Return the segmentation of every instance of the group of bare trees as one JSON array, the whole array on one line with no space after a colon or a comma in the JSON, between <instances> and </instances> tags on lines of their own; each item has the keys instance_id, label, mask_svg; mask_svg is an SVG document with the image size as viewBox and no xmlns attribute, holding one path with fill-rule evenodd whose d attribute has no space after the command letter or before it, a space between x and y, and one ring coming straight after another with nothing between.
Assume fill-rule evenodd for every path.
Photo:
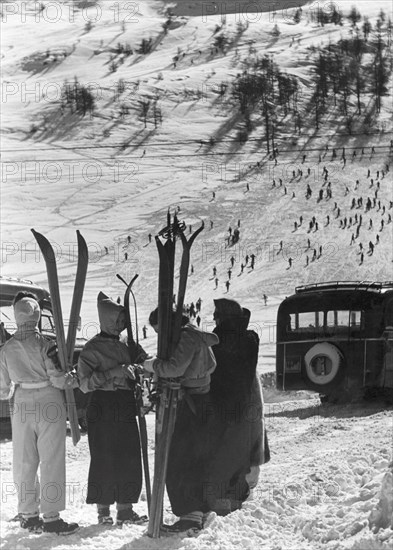
<instances>
[{"instance_id":1,"label":"group of bare trees","mask_svg":"<svg viewBox=\"0 0 393 550\"><path fill-rule=\"evenodd\" d=\"M65 82L63 86L62 93L61 104L63 109L67 107L73 112L81 113L83 116L88 113L92 114L95 108L95 102L94 97L90 90L79 82L75 76L74 83L69 83Z\"/></svg>"},{"instance_id":2,"label":"group of bare trees","mask_svg":"<svg viewBox=\"0 0 393 550\"><path fill-rule=\"evenodd\" d=\"M349 134L353 132L355 125L368 132L373 121L381 111L382 98L388 94L388 84L392 71L392 65L389 54L391 44L392 24L381 11L374 28L366 17L362 18L356 8L352 8L348 16L351 25L349 37L322 47L310 47L314 57L312 78L308 90L303 87L295 76L286 74L280 70L271 57L256 58L248 63L248 68L236 78L231 90L231 95L243 117L244 127L241 135L248 134L256 127L263 125L266 144L268 153L275 148L275 137L280 129L292 123L295 131L301 131L302 127L313 125L318 131L327 120L334 118L340 124L344 124ZM334 7L329 13L318 10L315 17L320 24L343 25L343 15ZM296 21L300 21L301 13L300 7L295 13Z\"/></svg>"},{"instance_id":3,"label":"group of bare trees","mask_svg":"<svg viewBox=\"0 0 393 550\"><path fill-rule=\"evenodd\" d=\"M246 70L236 79L231 92L233 97L238 104L241 113L244 117L246 131L250 132L253 128L251 117L259 114L264 123L267 151L274 150L275 146L275 131L280 114L285 116L290 112L297 111L297 101L298 83L295 77L282 73L271 57L265 56L260 59L256 59L252 67Z\"/></svg>"},{"instance_id":4,"label":"group of bare trees","mask_svg":"<svg viewBox=\"0 0 393 550\"><path fill-rule=\"evenodd\" d=\"M366 17L360 30L357 25L360 15L354 7L352 12L352 36L348 38L343 38L336 44L329 44L327 48L318 51L315 63L315 75L313 97L316 130L318 129L327 110L333 108L338 110L338 114L344 116L347 129L350 135L357 116L357 121L364 122L360 117L363 113L367 116L368 108L380 114L382 97L388 94L388 84L392 69L389 59L389 47L391 40L391 21L384 25L383 15L378 18L374 30Z\"/></svg>"}]
</instances>

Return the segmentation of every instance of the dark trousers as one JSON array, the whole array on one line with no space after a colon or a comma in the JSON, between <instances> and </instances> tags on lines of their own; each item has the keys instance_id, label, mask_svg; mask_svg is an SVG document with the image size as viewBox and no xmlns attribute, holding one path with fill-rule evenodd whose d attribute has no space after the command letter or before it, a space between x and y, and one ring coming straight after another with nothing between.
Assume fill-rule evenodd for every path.
<instances>
[{"instance_id":1,"label":"dark trousers","mask_svg":"<svg viewBox=\"0 0 393 550\"><path fill-rule=\"evenodd\" d=\"M133 392L128 390L102 391L98 390L92 393L92 397L87 410L88 437L91 459L88 482L88 492L86 501L89 505L93 503L110 504L115 502L122 503L134 503L138 501L142 486L142 471L139 433L135 416L136 412Z\"/></svg>"}]
</instances>

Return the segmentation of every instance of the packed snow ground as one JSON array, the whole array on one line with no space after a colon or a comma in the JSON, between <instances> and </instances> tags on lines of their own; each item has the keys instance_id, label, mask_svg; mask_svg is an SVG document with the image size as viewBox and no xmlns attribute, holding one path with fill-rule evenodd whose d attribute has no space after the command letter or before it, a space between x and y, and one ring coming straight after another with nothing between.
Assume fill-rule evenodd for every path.
<instances>
[{"instance_id":1,"label":"packed snow ground","mask_svg":"<svg viewBox=\"0 0 393 550\"><path fill-rule=\"evenodd\" d=\"M68 502L63 517L80 523L81 528L77 534L64 538L53 535L28 535L20 530L18 523L7 523L16 511L16 499L13 495L11 441L3 441L1 446L2 460L2 505L1 516L2 550L38 549L133 550L167 549L224 550L320 550L389 550L393 543L392 519L393 501L391 440L392 424L391 412L376 404L362 405L321 406L317 398L300 399L296 400L266 403L267 426L272 452L271 462L262 467L258 485L241 510L223 518L210 514L205 529L195 538L176 536L153 540L146 536L146 528L142 526L129 526L122 528L97 526L95 507L84 504L89 461L89 454L86 434L76 448L72 446L71 438L67 438L67 462ZM150 462L154 462L154 416L148 415ZM135 508L141 514L147 512L144 489L141 500ZM175 519L166 500L164 521L171 522Z\"/></svg>"},{"instance_id":2,"label":"packed snow ground","mask_svg":"<svg viewBox=\"0 0 393 550\"><path fill-rule=\"evenodd\" d=\"M127 279L140 272L135 288L141 326L157 300L157 252L147 237L163 227L167 208L180 206L180 217L195 228L204 219L206 228L194 245L186 302L202 298L202 321L206 329L212 328L213 298L226 296L225 284L232 254L236 260L228 295L252 310L252 327L261 337L259 370L264 373L274 368L276 310L281 300L300 284L336 279L392 280L392 225L386 225L374 254L359 265L358 242L375 241L382 216L380 212L363 213L364 222L356 246L350 246L351 231L340 229L333 210L333 201L339 201L343 215L351 216L351 198L371 195L369 168L374 176L389 160L392 103L385 97L380 117L381 133L368 136L340 136L334 122L321 135L303 135L295 141L291 132L281 137L278 164L275 169L266 157L264 145L251 140L242 146L236 142L238 128L225 102L219 100L217 91L222 81L231 82L242 69L247 56L271 54L283 70L301 77L306 95L313 61L309 48L350 34L349 25L317 27L306 14L314 5L303 5L304 17L296 26L286 12L260 12L256 18L240 16L241 23L250 22L234 46L224 54L211 52L216 26L223 23L221 16L193 17L202 4L190 1L180 5L166 35L161 26L167 19L163 2L143 0L134 14L122 3L119 15L109 2L81 4L58 3L37 17L34 3L25 2L26 16L16 12L16 3L3 2L2 65L4 79L2 113L2 274L28 278L47 287L44 264L29 230L32 226L57 244L61 289L67 318L75 270L75 228L80 230L89 244L90 263L82 314L82 336L89 338L97 331L96 296L101 289L115 298L125 290L115 276L119 272ZM1 442L1 549L45 548L124 549L217 549L316 550L320 549L383 550L392 548L392 428L391 411L381 406L321 406L315 397L294 395L290 401L270 390L267 408L267 422L273 454L271 462L262 468L259 485L242 510L224 518L211 517L205 530L196 539L166 538L154 541L144 535L144 527L98 528L94 508L83 503L89 460L86 435L75 449L67 439L67 468L70 493L65 519L81 522L79 534L63 539L50 535L29 536L8 520L16 514L16 499L12 493L11 442ZM64 81L74 79L97 86L97 109L93 118L60 113L57 96ZM135 54L124 60L112 74L108 62L118 42L129 43L135 49L146 38L157 40L150 55ZM365 148L366 154L346 163L330 162L330 152L317 164L328 140L329 147ZM150 118L145 129L140 112L140 101L156 98L164 119L156 130ZM391 16L391 2L356 2L360 11L374 22L381 8ZM326 163L332 178L333 200L317 203L316 196L323 183L321 169ZM305 267L307 237L313 248L323 245L323 257ZM381 179L380 199L387 208L392 196L391 176ZM239 245L225 248L228 226L234 227L241 220ZM301 167L303 149L308 153L303 169L311 168L312 178L292 178L292 170ZM227 15L224 31L235 37L240 14ZM240 263L249 254L256 253L256 269L240 271ZM308 222L314 214L320 223L320 232L307 234ZM272 178L282 178L289 194L272 187ZM93 19L97 5L103 11L90 30L85 29L87 19ZM150 329L144 347L154 353L156 341ZM153 462L153 416L149 414L150 454ZM126 82L125 94L115 95L120 78ZM311 201L303 199L308 182L314 191ZM246 177L257 161L261 161L263 170ZM130 116L119 116L122 103L129 106ZM348 12L353 2L337 1L337 5ZM216 266L220 285L215 289L212 267ZM303 216L304 224L295 232L293 223ZM280 27L280 37L272 39L275 22ZM143 497L136 510L146 513ZM214 147L199 144L214 137ZM166 500L166 521L173 520ZM284 254L277 254L281 239L284 243ZM293 267L288 269L288 257L294 257ZM375 229L366 229L372 216ZM266 307L261 296L268 294Z\"/></svg>"}]
</instances>

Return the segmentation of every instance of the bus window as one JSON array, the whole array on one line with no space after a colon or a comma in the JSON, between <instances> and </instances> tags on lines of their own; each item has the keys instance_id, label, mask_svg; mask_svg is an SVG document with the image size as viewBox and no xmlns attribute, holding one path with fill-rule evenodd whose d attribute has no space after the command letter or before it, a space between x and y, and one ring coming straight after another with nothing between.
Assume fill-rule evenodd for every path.
<instances>
[{"instance_id":1,"label":"bus window","mask_svg":"<svg viewBox=\"0 0 393 550\"><path fill-rule=\"evenodd\" d=\"M15 321L13 308L10 304L10 306L3 306L0 310L0 320L3 324L3 329L8 333L13 334L16 330L17 326Z\"/></svg>"},{"instance_id":2,"label":"bus window","mask_svg":"<svg viewBox=\"0 0 393 550\"><path fill-rule=\"evenodd\" d=\"M330 311L326 312L326 327L349 327L360 328L362 324L362 311L337 310L335 311Z\"/></svg>"},{"instance_id":3,"label":"bus window","mask_svg":"<svg viewBox=\"0 0 393 550\"><path fill-rule=\"evenodd\" d=\"M393 327L393 300L391 297L391 299L387 301L384 314L384 323L385 327L391 326L389 327Z\"/></svg>"},{"instance_id":4,"label":"bus window","mask_svg":"<svg viewBox=\"0 0 393 550\"><path fill-rule=\"evenodd\" d=\"M325 325L328 327L333 327L337 325L337 312L333 311L328 311L326 312L326 316Z\"/></svg>"},{"instance_id":5,"label":"bus window","mask_svg":"<svg viewBox=\"0 0 393 550\"><path fill-rule=\"evenodd\" d=\"M339 311L335 312L337 320L336 324L337 326L348 327L349 325L350 316L350 312L348 311Z\"/></svg>"},{"instance_id":6,"label":"bus window","mask_svg":"<svg viewBox=\"0 0 393 550\"><path fill-rule=\"evenodd\" d=\"M360 328L362 325L362 320L363 316L361 311L351 311L350 317L351 321L350 322L350 326L353 327Z\"/></svg>"},{"instance_id":7,"label":"bus window","mask_svg":"<svg viewBox=\"0 0 393 550\"><path fill-rule=\"evenodd\" d=\"M42 312L41 319L41 329L43 332L50 333L54 333L55 332L54 327L52 314L51 312L47 310L43 310Z\"/></svg>"},{"instance_id":8,"label":"bus window","mask_svg":"<svg viewBox=\"0 0 393 550\"><path fill-rule=\"evenodd\" d=\"M315 311L309 312L301 312L297 314L296 318L296 322L294 328L291 321L292 330L298 330L302 332L305 332L309 330L315 330L316 326L318 322L318 318ZM291 314L291 318L296 316L295 314Z\"/></svg>"}]
</instances>

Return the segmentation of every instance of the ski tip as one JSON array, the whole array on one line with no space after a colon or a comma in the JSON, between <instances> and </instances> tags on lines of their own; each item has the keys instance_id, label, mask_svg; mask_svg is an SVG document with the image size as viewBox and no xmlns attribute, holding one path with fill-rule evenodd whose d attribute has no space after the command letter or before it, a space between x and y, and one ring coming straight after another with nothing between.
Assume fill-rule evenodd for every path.
<instances>
[{"instance_id":1,"label":"ski tip","mask_svg":"<svg viewBox=\"0 0 393 550\"><path fill-rule=\"evenodd\" d=\"M76 230L77 238L77 240L79 244L83 244L86 248L87 247L86 242L84 238L79 230Z\"/></svg>"},{"instance_id":2,"label":"ski tip","mask_svg":"<svg viewBox=\"0 0 393 550\"><path fill-rule=\"evenodd\" d=\"M76 230L78 247L78 256L80 256L85 261L86 265L86 267L89 262L89 253L87 244L83 236L82 235L79 230Z\"/></svg>"},{"instance_id":3,"label":"ski tip","mask_svg":"<svg viewBox=\"0 0 393 550\"><path fill-rule=\"evenodd\" d=\"M132 288L131 287L134 282L139 276L139 274L136 274L128 284L123 277L119 274L116 274L116 277L128 287Z\"/></svg>"},{"instance_id":4,"label":"ski tip","mask_svg":"<svg viewBox=\"0 0 393 550\"><path fill-rule=\"evenodd\" d=\"M47 240L45 236L39 232L37 231L33 228L31 228L31 232L32 232L38 243L39 242L45 241Z\"/></svg>"},{"instance_id":5,"label":"ski tip","mask_svg":"<svg viewBox=\"0 0 393 550\"><path fill-rule=\"evenodd\" d=\"M129 287L130 285L130 289L132 285L139 276L139 274L135 274L135 275L130 282Z\"/></svg>"},{"instance_id":6,"label":"ski tip","mask_svg":"<svg viewBox=\"0 0 393 550\"><path fill-rule=\"evenodd\" d=\"M127 285L126 281L124 279L120 274L116 274L116 277L125 284Z\"/></svg>"}]
</instances>

